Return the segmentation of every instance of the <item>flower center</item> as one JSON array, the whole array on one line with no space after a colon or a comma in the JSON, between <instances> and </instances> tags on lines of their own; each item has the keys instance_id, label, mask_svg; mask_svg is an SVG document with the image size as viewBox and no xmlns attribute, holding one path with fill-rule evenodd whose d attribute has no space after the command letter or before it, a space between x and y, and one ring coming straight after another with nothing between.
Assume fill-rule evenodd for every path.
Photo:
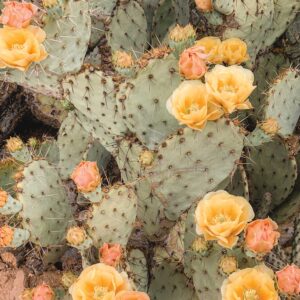
<instances>
[{"instance_id":1,"label":"flower center","mask_svg":"<svg viewBox=\"0 0 300 300\"><path fill-rule=\"evenodd\" d=\"M24 46L23 44L16 44L18 43L14 44L11 46L11 49L16 50L21 50L25 47Z\"/></svg>"},{"instance_id":2,"label":"flower center","mask_svg":"<svg viewBox=\"0 0 300 300\"><path fill-rule=\"evenodd\" d=\"M260 299L259 295L258 295L256 290L252 289L249 289L245 291L243 296L243 300L260 300Z\"/></svg>"},{"instance_id":3,"label":"flower center","mask_svg":"<svg viewBox=\"0 0 300 300\"><path fill-rule=\"evenodd\" d=\"M94 295L93 299L97 300L101 300L103 299L106 294L107 296L108 290L108 288L106 287L102 287L96 286L94 289Z\"/></svg>"},{"instance_id":4,"label":"flower center","mask_svg":"<svg viewBox=\"0 0 300 300\"><path fill-rule=\"evenodd\" d=\"M213 218L213 222L214 224L223 223L228 221L228 217L226 215L222 214L219 214Z\"/></svg>"}]
</instances>

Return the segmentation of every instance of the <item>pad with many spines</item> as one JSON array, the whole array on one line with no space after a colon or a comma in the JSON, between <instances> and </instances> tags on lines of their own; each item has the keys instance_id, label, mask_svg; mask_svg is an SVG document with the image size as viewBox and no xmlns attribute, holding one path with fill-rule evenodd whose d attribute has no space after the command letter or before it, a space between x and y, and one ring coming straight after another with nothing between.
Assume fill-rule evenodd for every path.
<instances>
[{"instance_id":1,"label":"pad with many spines","mask_svg":"<svg viewBox=\"0 0 300 300\"><path fill-rule=\"evenodd\" d=\"M69 100L81 114L85 115L88 119L94 121L99 126L106 130L110 135L117 136L123 136L127 130L118 112L118 108L116 104L116 86L111 76L105 76L103 72L98 71L91 67L88 67L77 74L72 76L66 77L63 84L65 94Z\"/></svg>"},{"instance_id":2,"label":"pad with many spines","mask_svg":"<svg viewBox=\"0 0 300 300\"><path fill-rule=\"evenodd\" d=\"M271 118L276 120L279 126L278 133L283 136L287 136L293 134L295 128L298 120L300 116L300 78L298 70L289 69L281 73L276 80L274 84L268 92L268 96L265 102L264 116L265 120Z\"/></svg>"},{"instance_id":3,"label":"pad with many spines","mask_svg":"<svg viewBox=\"0 0 300 300\"><path fill-rule=\"evenodd\" d=\"M102 200L98 204L93 204L92 208L91 217L87 220L88 232L93 241L94 246L99 247L104 243L117 243L122 245L126 245L135 223L137 207L137 199L132 188L122 185L115 185L107 191L103 191Z\"/></svg>"},{"instance_id":4,"label":"pad with many spines","mask_svg":"<svg viewBox=\"0 0 300 300\"><path fill-rule=\"evenodd\" d=\"M143 9L137 1L131 0L126 3L121 3L114 12L109 25L106 31L106 36L108 41L108 45L111 47L112 51L116 51L121 49L127 52L131 52L133 56L137 57L141 56L148 46L147 39L147 22L145 14Z\"/></svg>"},{"instance_id":5,"label":"pad with many spines","mask_svg":"<svg viewBox=\"0 0 300 300\"><path fill-rule=\"evenodd\" d=\"M58 168L62 178L67 180L78 163L79 164L83 157L83 156L87 149L91 138L90 136L82 127L77 121L75 117L73 112L70 112L67 117L64 121L59 131L57 143L59 149L60 159L58 164Z\"/></svg>"},{"instance_id":6,"label":"pad with many spines","mask_svg":"<svg viewBox=\"0 0 300 300\"><path fill-rule=\"evenodd\" d=\"M253 205L259 205L266 193L271 193L272 200L271 209L284 202L293 189L297 175L297 165L294 157L290 156L287 148L283 140L276 136L271 142L262 145L258 147L249 148L249 153L245 165L249 181L250 197Z\"/></svg>"},{"instance_id":7,"label":"pad with many spines","mask_svg":"<svg viewBox=\"0 0 300 300\"><path fill-rule=\"evenodd\" d=\"M178 121L168 113L166 106L166 102L173 92L179 85L181 80L178 71L178 61L170 54L167 58L151 60L146 68L139 70L136 78L131 81L128 87L125 99L123 98L118 101L119 110L122 114L129 129L136 134L140 141L152 150L158 143L163 141L167 136L179 127Z\"/></svg>"},{"instance_id":8,"label":"pad with many spines","mask_svg":"<svg viewBox=\"0 0 300 300\"><path fill-rule=\"evenodd\" d=\"M159 197L164 205L166 216L171 220L176 220L196 199L200 198L220 184L224 179L230 175L242 152L244 136L240 133L239 128L234 126L230 121L222 118L215 122L209 122L203 131L195 131L188 128L179 129L178 132L172 135L164 142L159 147L153 167L149 172L154 194Z\"/></svg>"},{"instance_id":9,"label":"pad with many spines","mask_svg":"<svg viewBox=\"0 0 300 300\"><path fill-rule=\"evenodd\" d=\"M30 241L43 247L63 244L64 239L67 228L70 226L73 219L71 212L72 208L68 201L66 193L57 170L45 160L38 160L30 163L25 167L22 173L22 178L17 185L17 199L22 203L23 208L20 214L22 221L23 228L30 232Z\"/></svg>"}]
</instances>

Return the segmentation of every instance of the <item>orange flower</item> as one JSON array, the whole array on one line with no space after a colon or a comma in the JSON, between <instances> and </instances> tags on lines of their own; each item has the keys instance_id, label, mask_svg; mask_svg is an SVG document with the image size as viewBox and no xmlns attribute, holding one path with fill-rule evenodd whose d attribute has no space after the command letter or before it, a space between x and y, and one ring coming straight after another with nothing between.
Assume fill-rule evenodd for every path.
<instances>
[{"instance_id":1,"label":"orange flower","mask_svg":"<svg viewBox=\"0 0 300 300\"><path fill-rule=\"evenodd\" d=\"M19 29L11 27L5 27L0 29L0 69L5 68L10 68L17 69L22 71L26 71L29 67L32 62L39 62L45 59L48 55L44 47L41 43L45 40L46 36L45 32L41 28L34 26L28 26L28 27Z\"/></svg>"},{"instance_id":2,"label":"orange flower","mask_svg":"<svg viewBox=\"0 0 300 300\"><path fill-rule=\"evenodd\" d=\"M115 300L150 300L149 296L145 293L136 291L123 291L119 293L116 296Z\"/></svg>"},{"instance_id":3,"label":"orange flower","mask_svg":"<svg viewBox=\"0 0 300 300\"><path fill-rule=\"evenodd\" d=\"M131 289L127 276L124 272L120 273L113 267L100 263L88 267L83 270L78 279L70 288L69 291L72 296L73 300L93 299L110 300L115 300L115 296L120 292L124 290L127 291Z\"/></svg>"},{"instance_id":4,"label":"orange flower","mask_svg":"<svg viewBox=\"0 0 300 300\"><path fill-rule=\"evenodd\" d=\"M270 252L275 245L277 245L280 234L277 230L278 228L277 224L269 218L261 220L256 220L248 224L245 230L245 238L246 248L255 253L266 253Z\"/></svg>"},{"instance_id":5,"label":"orange flower","mask_svg":"<svg viewBox=\"0 0 300 300\"><path fill-rule=\"evenodd\" d=\"M211 97L207 92L204 84L200 81L185 81L179 85L179 86L173 93L171 97L167 100L167 108L170 114L171 114L181 123L179 124L184 124L191 128L196 130L200 130L204 128L208 120L217 120L223 115L223 111L213 104L211 102Z\"/></svg>"},{"instance_id":6,"label":"orange flower","mask_svg":"<svg viewBox=\"0 0 300 300\"><path fill-rule=\"evenodd\" d=\"M71 175L71 178L75 183L79 191L82 192L86 193L94 191L99 185L101 182L101 178L98 167L96 162L83 161L79 163L79 164L75 169Z\"/></svg>"},{"instance_id":7,"label":"orange flower","mask_svg":"<svg viewBox=\"0 0 300 300\"><path fill-rule=\"evenodd\" d=\"M248 268L235 272L228 277L223 283L221 289L222 296L222 300L231 300L235 299L252 300L279 300L279 298L275 288L275 285L273 279L273 272L269 269L263 265L252 268Z\"/></svg>"},{"instance_id":8,"label":"orange flower","mask_svg":"<svg viewBox=\"0 0 300 300\"><path fill-rule=\"evenodd\" d=\"M300 268L299 268L295 265L288 265L283 269L277 272L276 272L278 284L278 286L281 292L291 295L299 295L300 293Z\"/></svg>"},{"instance_id":9,"label":"orange flower","mask_svg":"<svg viewBox=\"0 0 300 300\"><path fill-rule=\"evenodd\" d=\"M6 204L8 197L8 193L0 188L0 208L1 208Z\"/></svg>"},{"instance_id":10,"label":"orange flower","mask_svg":"<svg viewBox=\"0 0 300 300\"><path fill-rule=\"evenodd\" d=\"M33 295L32 300L52 300L56 299L53 297L55 296L53 290L47 285L43 283L44 284L39 285L35 288L33 290Z\"/></svg>"},{"instance_id":11,"label":"orange flower","mask_svg":"<svg viewBox=\"0 0 300 300\"><path fill-rule=\"evenodd\" d=\"M205 240L216 240L220 246L227 248L232 248L238 240L238 236L244 229L249 221L254 218L254 213L252 207L246 199L242 197L232 195L225 191L219 189L219 191L208 193L204 197L198 204L195 212L196 230L197 234L204 235Z\"/></svg>"},{"instance_id":12,"label":"orange flower","mask_svg":"<svg viewBox=\"0 0 300 300\"><path fill-rule=\"evenodd\" d=\"M118 244L112 244L104 243L102 247L101 247L99 251L100 257L100 262L104 263L111 266L116 267L118 264L121 258L122 254L122 249L120 245Z\"/></svg>"},{"instance_id":13,"label":"orange flower","mask_svg":"<svg viewBox=\"0 0 300 300\"><path fill-rule=\"evenodd\" d=\"M0 247L5 247L11 245L12 239L13 241L14 232L12 228L6 225L4 225L4 226L0 228Z\"/></svg>"},{"instance_id":14,"label":"orange flower","mask_svg":"<svg viewBox=\"0 0 300 300\"><path fill-rule=\"evenodd\" d=\"M212 0L195 0L196 6L198 9L204 12L207 12L212 11L213 7L212 4Z\"/></svg>"},{"instance_id":15,"label":"orange flower","mask_svg":"<svg viewBox=\"0 0 300 300\"><path fill-rule=\"evenodd\" d=\"M179 64L179 69L181 74L187 79L198 79L202 77L206 72L207 71L207 67L205 59L207 58L207 56L204 52L204 48L200 46L195 46L182 51L184 52L180 55Z\"/></svg>"},{"instance_id":16,"label":"orange flower","mask_svg":"<svg viewBox=\"0 0 300 300\"><path fill-rule=\"evenodd\" d=\"M24 28L28 26L29 25L32 18L37 12L39 8L31 3L11 1L6 1L8 2L4 2L4 7L2 10L2 14L0 17L0 23L7 25L11 27L20 28Z\"/></svg>"}]
</instances>

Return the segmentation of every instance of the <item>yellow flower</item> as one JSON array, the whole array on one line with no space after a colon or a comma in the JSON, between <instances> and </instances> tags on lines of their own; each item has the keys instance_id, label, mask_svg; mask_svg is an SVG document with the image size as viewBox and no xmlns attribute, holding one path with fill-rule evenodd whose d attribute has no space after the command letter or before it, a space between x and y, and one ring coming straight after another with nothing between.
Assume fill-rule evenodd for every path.
<instances>
[{"instance_id":1,"label":"yellow flower","mask_svg":"<svg viewBox=\"0 0 300 300\"><path fill-rule=\"evenodd\" d=\"M245 42L238 38L231 38L222 42L219 50L223 59L223 63L224 62L230 65L239 64L240 64L246 61L250 58L247 52L247 45Z\"/></svg>"},{"instance_id":2,"label":"yellow flower","mask_svg":"<svg viewBox=\"0 0 300 300\"><path fill-rule=\"evenodd\" d=\"M226 113L231 113L238 109L251 109L252 106L248 98L252 92L256 88L253 84L254 80L254 76L251 71L240 66L233 66L227 67L220 65L216 65L212 70L205 75L207 91L215 97L212 100L214 104L222 107Z\"/></svg>"},{"instance_id":3,"label":"yellow flower","mask_svg":"<svg viewBox=\"0 0 300 300\"><path fill-rule=\"evenodd\" d=\"M204 128L208 120L216 120L220 118L223 114L222 110L221 110L213 104L211 102L211 97L207 92L204 84L200 81L192 80L194 81L185 81L173 92L172 96L168 99L167 104L167 109L180 123L185 125L196 130L200 130Z\"/></svg>"},{"instance_id":4,"label":"yellow flower","mask_svg":"<svg viewBox=\"0 0 300 300\"><path fill-rule=\"evenodd\" d=\"M28 27L19 29L17 28L8 27L0 28L0 68L10 68L17 69L22 71L26 71L32 62L39 62L45 59L48 55L44 47L41 43L45 40L46 35L44 31L40 28L35 26L28 26Z\"/></svg>"},{"instance_id":5,"label":"yellow flower","mask_svg":"<svg viewBox=\"0 0 300 300\"><path fill-rule=\"evenodd\" d=\"M204 197L198 204L195 212L196 230L197 234L204 235L205 240L216 240L221 247L232 248L238 240L238 236L244 229L249 221L251 221L254 217L254 213L252 208L248 201L242 197L232 195L220 189L219 191L208 193Z\"/></svg>"},{"instance_id":6,"label":"yellow flower","mask_svg":"<svg viewBox=\"0 0 300 300\"><path fill-rule=\"evenodd\" d=\"M125 273L120 273L113 267L101 263L90 266L83 270L78 279L70 288L69 291L72 296L72 300L87 300L91 299L96 300L114 300L117 293L124 290L131 290L128 279Z\"/></svg>"},{"instance_id":7,"label":"yellow flower","mask_svg":"<svg viewBox=\"0 0 300 300\"><path fill-rule=\"evenodd\" d=\"M272 118L270 118L264 121L260 124L260 128L266 133L271 135L271 136L276 134L279 130L279 125L276 119Z\"/></svg>"},{"instance_id":8,"label":"yellow flower","mask_svg":"<svg viewBox=\"0 0 300 300\"><path fill-rule=\"evenodd\" d=\"M222 296L222 300L242 299L243 300L279 300L279 297L276 291L275 286L273 279L274 276L272 271L263 265L264 266L258 266L254 268L247 268L236 272L230 275L223 283L221 289Z\"/></svg>"},{"instance_id":9,"label":"yellow flower","mask_svg":"<svg viewBox=\"0 0 300 300\"><path fill-rule=\"evenodd\" d=\"M67 233L66 239L70 245L78 246L84 242L86 238L86 234L85 230L79 227L70 227Z\"/></svg>"},{"instance_id":10,"label":"yellow flower","mask_svg":"<svg viewBox=\"0 0 300 300\"><path fill-rule=\"evenodd\" d=\"M19 137L13 137L9 138L6 142L6 147L7 151L8 151L12 153L18 151L22 149L24 145L22 141Z\"/></svg>"},{"instance_id":11,"label":"yellow flower","mask_svg":"<svg viewBox=\"0 0 300 300\"><path fill-rule=\"evenodd\" d=\"M220 49L221 41L218 37L208 36L197 41L196 44L197 46L201 46L205 48L204 53L208 55L207 61L214 64L218 64L222 63L222 56L220 52Z\"/></svg>"}]
</instances>

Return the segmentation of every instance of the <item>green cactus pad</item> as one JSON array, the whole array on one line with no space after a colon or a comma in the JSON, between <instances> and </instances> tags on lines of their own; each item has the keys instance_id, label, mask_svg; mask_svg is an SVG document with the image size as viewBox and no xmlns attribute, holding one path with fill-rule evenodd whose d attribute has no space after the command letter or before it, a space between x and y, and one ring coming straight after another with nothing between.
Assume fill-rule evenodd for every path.
<instances>
[{"instance_id":1,"label":"green cactus pad","mask_svg":"<svg viewBox=\"0 0 300 300\"><path fill-rule=\"evenodd\" d=\"M113 51L121 49L125 51L131 52L136 57L141 56L146 49L148 45L147 40L147 22L145 14L142 8L137 1L132 0L125 4L120 4L115 11L110 23L107 28L106 35L109 45Z\"/></svg>"},{"instance_id":2,"label":"green cactus pad","mask_svg":"<svg viewBox=\"0 0 300 300\"><path fill-rule=\"evenodd\" d=\"M15 248L19 247L23 245L29 240L30 236L30 232L27 230L18 228L14 228L14 234L13 239L10 246L14 248Z\"/></svg>"},{"instance_id":3,"label":"green cactus pad","mask_svg":"<svg viewBox=\"0 0 300 300\"><path fill-rule=\"evenodd\" d=\"M52 139L46 139L46 140L42 142L38 149L35 151L34 156L40 158L47 160L49 163L54 164L58 164L59 162L59 148L57 144L56 140Z\"/></svg>"},{"instance_id":4,"label":"green cactus pad","mask_svg":"<svg viewBox=\"0 0 300 300\"><path fill-rule=\"evenodd\" d=\"M147 67L139 71L136 78L129 83L125 99L121 96L118 97L119 99L118 105L128 127L131 131L135 133L141 142L151 149L161 142L173 131L179 127L178 121L168 113L166 106L166 102L180 83L181 79L178 73L178 61L170 54L166 59L157 59L150 61Z\"/></svg>"},{"instance_id":5,"label":"green cactus pad","mask_svg":"<svg viewBox=\"0 0 300 300\"><path fill-rule=\"evenodd\" d=\"M64 121L60 128L58 136L57 143L59 150L60 156L60 160L58 166L59 171L63 179L68 179L74 169L80 162L83 158L84 154L88 148L89 143L91 138L89 135L76 120L73 112L70 112L68 116Z\"/></svg>"},{"instance_id":6,"label":"green cactus pad","mask_svg":"<svg viewBox=\"0 0 300 300\"><path fill-rule=\"evenodd\" d=\"M107 134L122 136L127 130L118 113L118 109L116 104L115 93L116 88L112 77L104 75L101 71L97 71L90 66L74 76L70 76L65 79L63 84L65 93L69 100L81 114L85 115L90 120L98 127L102 127Z\"/></svg>"},{"instance_id":7,"label":"green cactus pad","mask_svg":"<svg viewBox=\"0 0 300 300\"><path fill-rule=\"evenodd\" d=\"M146 258L144 254L141 250L137 249L133 249L128 252L128 253L126 258L129 266L129 270L128 272L130 277L133 281L137 290L146 292L147 291L148 283L148 273L147 262Z\"/></svg>"},{"instance_id":8,"label":"green cactus pad","mask_svg":"<svg viewBox=\"0 0 300 300\"><path fill-rule=\"evenodd\" d=\"M226 192L227 191L231 194L241 196L247 199L249 199L249 189L248 182L245 170L243 166L244 165L239 165L234 173L234 175L230 178L230 182L226 188Z\"/></svg>"},{"instance_id":9,"label":"green cactus pad","mask_svg":"<svg viewBox=\"0 0 300 300\"><path fill-rule=\"evenodd\" d=\"M62 75L71 72L75 72L80 69L87 50L91 29L91 20L88 11L88 2L84 0L75 1L73 0L69 0L64 8L64 15L59 19L54 19L50 18L45 20L45 25L43 29L46 33L45 47L49 55L47 59L41 63L46 72L52 72L57 75Z\"/></svg>"},{"instance_id":10,"label":"green cactus pad","mask_svg":"<svg viewBox=\"0 0 300 300\"><path fill-rule=\"evenodd\" d=\"M17 200L15 199L10 195L8 195L8 197L7 201L3 207L0 207L0 214L5 215L9 215L18 213L22 208L22 204Z\"/></svg>"},{"instance_id":11,"label":"green cactus pad","mask_svg":"<svg viewBox=\"0 0 300 300\"><path fill-rule=\"evenodd\" d=\"M258 126L257 126L253 132L246 136L245 141L245 146L254 147L260 146L264 144L265 143L271 142L272 138L273 137L267 134Z\"/></svg>"},{"instance_id":12,"label":"green cactus pad","mask_svg":"<svg viewBox=\"0 0 300 300\"><path fill-rule=\"evenodd\" d=\"M13 195L13 188L15 184L14 176L17 172L21 164L15 161L15 160L11 158L7 158L0 161L0 179L1 177L0 183L0 187Z\"/></svg>"},{"instance_id":13,"label":"green cactus pad","mask_svg":"<svg viewBox=\"0 0 300 300\"><path fill-rule=\"evenodd\" d=\"M45 160L39 160L32 162L25 167L23 171L23 178L17 185L18 192L17 197L23 207L22 211L20 212L23 228L28 230L30 233L30 241L43 247L63 244L66 230L73 220L71 212L72 210L71 206L68 202L67 196L57 170Z\"/></svg>"},{"instance_id":14,"label":"green cactus pad","mask_svg":"<svg viewBox=\"0 0 300 300\"><path fill-rule=\"evenodd\" d=\"M222 118L215 122L209 122L203 131L195 131L188 128L179 129L177 133L172 135L158 148L157 157L150 174L153 188L153 193L160 199L164 206L166 215L170 220L175 220L179 217L181 213L188 209L194 201L200 198L210 191L214 190L225 178L229 176L234 168L236 162L240 157L243 146L243 135L239 132L239 128L234 126L231 122ZM205 147L200 146L205 144Z\"/></svg>"},{"instance_id":15,"label":"green cactus pad","mask_svg":"<svg viewBox=\"0 0 300 300\"><path fill-rule=\"evenodd\" d=\"M118 243L122 245L126 245L129 237L134 226L137 208L137 199L132 189L124 185L110 187L109 191L103 193L102 201L98 204L93 204L92 208L91 217L87 221L88 230L87 231L90 237L92 238L94 246L99 247L104 243Z\"/></svg>"},{"instance_id":16,"label":"green cactus pad","mask_svg":"<svg viewBox=\"0 0 300 300\"><path fill-rule=\"evenodd\" d=\"M297 165L294 157L290 157L288 150L283 140L278 137L271 142L266 143L259 147L249 148L249 153L245 164L250 186L250 198L254 205L259 205L266 193L271 193L272 201L271 209L284 202L293 189L297 175Z\"/></svg>"},{"instance_id":17,"label":"green cactus pad","mask_svg":"<svg viewBox=\"0 0 300 300\"><path fill-rule=\"evenodd\" d=\"M300 80L299 71L290 69L279 75L275 83L268 92L268 96L266 100L264 112L264 118L267 119L271 118L276 120L279 126L279 131L277 132L283 136L287 136L293 134L295 128L298 120L300 116L300 100L299 96L300 92Z\"/></svg>"},{"instance_id":18,"label":"green cactus pad","mask_svg":"<svg viewBox=\"0 0 300 300\"><path fill-rule=\"evenodd\" d=\"M32 159L32 158L31 154L29 150L26 146L22 146L24 147L20 150L15 151L10 153L13 158L17 161L23 163L27 163L31 161Z\"/></svg>"},{"instance_id":19,"label":"green cactus pad","mask_svg":"<svg viewBox=\"0 0 300 300\"><path fill-rule=\"evenodd\" d=\"M187 278L181 270L179 266L174 263L163 262L162 264L154 268L152 272L153 276L150 283L149 294L152 300L170 299L175 300L180 300L185 299L194 300L198 299L195 294L194 288L189 282Z\"/></svg>"},{"instance_id":20,"label":"green cactus pad","mask_svg":"<svg viewBox=\"0 0 300 300\"><path fill-rule=\"evenodd\" d=\"M256 88L250 96L250 100L252 104L255 108L255 113L258 117L262 117L265 100L265 94L269 88L269 86L271 83L277 76L281 69L285 68L289 66L289 61L283 56L285 55L279 54L268 53L258 57L254 71L254 84Z\"/></svg>"}]
</instances>

